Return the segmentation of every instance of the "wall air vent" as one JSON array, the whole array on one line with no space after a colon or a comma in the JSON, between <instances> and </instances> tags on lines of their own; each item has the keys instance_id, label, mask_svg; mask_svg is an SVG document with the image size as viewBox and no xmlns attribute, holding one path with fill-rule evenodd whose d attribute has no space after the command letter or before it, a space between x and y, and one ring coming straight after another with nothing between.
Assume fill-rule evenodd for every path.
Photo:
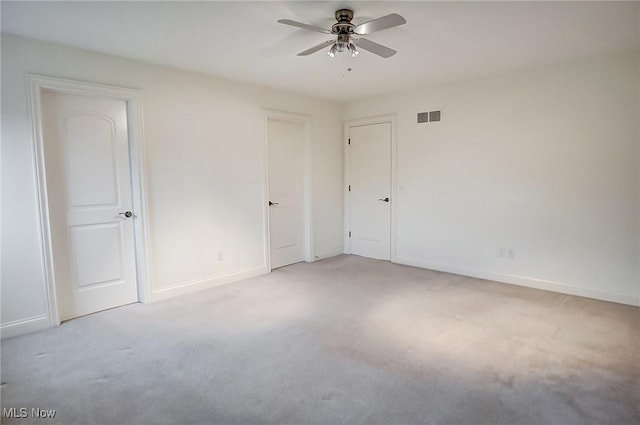
<instances>
[{"instance_id":1,"label":"wall air vent","mask_svg":"<svg viewBox=\"0 0 640 425\"><path fill-rule=\"evenodd\" d=\"M417 123L423 123L439 121L441 120L441 111L437 111L423 112L417 113Z\"/></svg>"}]
</instances>

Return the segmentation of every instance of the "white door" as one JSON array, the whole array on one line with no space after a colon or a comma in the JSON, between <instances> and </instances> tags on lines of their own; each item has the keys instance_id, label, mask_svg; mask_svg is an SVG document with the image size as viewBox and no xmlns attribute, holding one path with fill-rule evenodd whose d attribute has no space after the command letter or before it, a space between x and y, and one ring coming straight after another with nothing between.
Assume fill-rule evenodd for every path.
<instances>
[{"instance_id":1,"label":"white door","mask_svg":"<svg viewBox=\"0 0 640 425\"><path fill-rule=\"evenodd\" d=\"M391 201L391 123L380 123L370 125L354 126L349 128L349 140L348 150L349 166L350 247L350 253L367 257L386 260L390 260L391 212L390 207Z\"/></svg>"},{"instance_id":2,"label":"white door","mask_svg":"<svg viewBox=\"0 0 640 425\"><path fill-rule=\"evenodd\" d=\"M46 173L57 298L60 319L63 320L138 301L137 288L133 220L131 179L127 122L127 106L125 101L55 93L42 91L42 122Z\"/></svg>"},{"instance_id":3,"label":"white door","mask_svg":"<svg viewBox=\"0 0 640 425\"><path fill-rule=\"evenodd\" d=\"M304 206L303 183L304 177L302 152L303 138L303 122L292 122L269 118L267 122L269 193L269 220L271 269L303 261L305 253L304 246Z\"/></svg>"}]
</instances>

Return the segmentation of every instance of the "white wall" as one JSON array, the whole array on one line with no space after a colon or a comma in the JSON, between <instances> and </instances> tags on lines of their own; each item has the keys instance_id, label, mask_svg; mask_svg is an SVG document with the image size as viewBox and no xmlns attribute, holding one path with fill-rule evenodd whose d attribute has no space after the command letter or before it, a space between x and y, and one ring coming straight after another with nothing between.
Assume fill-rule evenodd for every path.
<instances>
[{"instance_id":1,"label":"white wall","mask_svg":"<svg viewBox=\"0 0 640 425\"><path fill-rule=\"evenodd\" d=\"M347 119L397 113L397 262L637 305L640 291L639 248L639 79L638 52L636 51L450 85L418 89L411 92L350 103L345 110ZM442 110L442 122L416 124L416 112ZM517 252L514 260L497 257L499 248L513 248Z\"/></svg>"},{"instance_id":2,"label":"white wall","mask_svg":"<svg viewBox=\"0 0 640 425\"><path fill-rule=\"evenodd\" d=\"M28 116L26 74L31 73L139 89L143 92L144 128L149 206L150 240L150 282L156 299L265 271L263 218L265 134L264 108L306 114L311 116L314 253L320 257L342 253L342 110L340 105L254 86L239 84L199 74L2 34L2 283L1 321L4 337L48 325L36 197L34 161ZM224 251L224 261L217 261L217 251Z\"/></svg>"},{"instance_id":3,"label":"white wall","mask_svg":"<svg viewBox=\"0 0 640 425\"><path fill-rule=\"evenodd\" d=\"M342 120L394 113L398 116L397 256L399 262L637 305L640 288L640 205L638 52L623 54L438 87L428 87L411 92L350 103L345 110L339 105L170 68L163 67L2 34L2 225L1 318L3 337L48 325L36 201L33 153L29 129L25 73L33 73L141 89L144 97L144 124L150 208L151 253L151 283L157 299L182 292L181 284L195 281L193 289L264 271L262 212L263 208L264 108L308 114L312 117L314 249L317 256L333 255L342 251ZM441 123L415 124L416 112L442 109ZM497 258L500 247L516 249L515 260ZM215 261L218 250L225 251L225 261Z\"/></svg>"}]
</instances>

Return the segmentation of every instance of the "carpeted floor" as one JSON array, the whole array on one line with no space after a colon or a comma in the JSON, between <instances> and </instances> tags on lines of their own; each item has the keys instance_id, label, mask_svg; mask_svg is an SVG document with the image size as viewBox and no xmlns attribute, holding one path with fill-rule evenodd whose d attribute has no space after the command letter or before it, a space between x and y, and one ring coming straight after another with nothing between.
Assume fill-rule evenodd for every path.
<instances>
[{"instance_id":1,"label":"carpeted floor","mask_svg":"<svg viewBox=\"0 0 640 425\"><path fill-rule=\"evenodd\" d=\"M596 424L635 425L640 423L640 354L639 337L640 309L632 307L441 273L352 256L341 256L311 264L299 264L276 270L272 274L150 305L135 304L73 320L55 329L2 341L2 408L29 408L56 409L55 419L2 419L5 424L306 424L581 425Z\"/></svg>"}]
</instances>

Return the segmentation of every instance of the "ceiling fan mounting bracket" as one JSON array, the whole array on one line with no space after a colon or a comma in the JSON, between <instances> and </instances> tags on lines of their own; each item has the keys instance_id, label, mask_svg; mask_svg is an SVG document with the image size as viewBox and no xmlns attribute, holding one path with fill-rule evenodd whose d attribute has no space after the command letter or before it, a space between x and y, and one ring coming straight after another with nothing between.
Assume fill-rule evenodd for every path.
<instances>
[{"instance_id":1,"label":"ceiling fan mounting bracket","mask_svg":"<svg viewBox=\"0 0 640 425\"><path fill-rule=\"evenodd\" d=\"M340 9L335 11L335 18L338 22L339 23L350 23L353 18L354 15L353 10L349 9Z\"/></svg>"}]
</instances>

